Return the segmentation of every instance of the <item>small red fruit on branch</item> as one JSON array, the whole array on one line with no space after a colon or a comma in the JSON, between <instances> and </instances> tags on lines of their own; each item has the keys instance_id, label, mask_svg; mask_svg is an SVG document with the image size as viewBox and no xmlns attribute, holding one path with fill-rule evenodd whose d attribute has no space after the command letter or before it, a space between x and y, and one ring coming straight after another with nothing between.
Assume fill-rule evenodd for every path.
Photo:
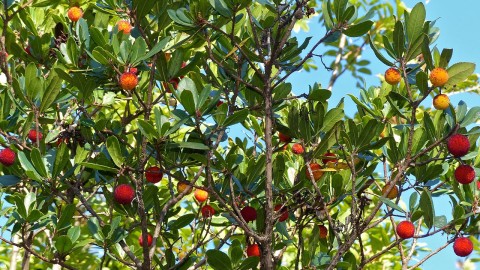
<instances>
[{"instance_id":1,"label":"small red fruit on branch","mask_svg":"<svg viewBox=\"0 0 480 270\"><path fill-rule=\"evenodd\" d=\"M258 245L259 244L251 244L253 245L248 245L247 248L246 252L248 257L254 257L252 256L260 257L260 249Z\"/></svg>"},{"instance_id":2,"label":"small red fruit on branch","mask_svg":"<svg viewBox=\"0 0 480 270\"><path fill-rule=\"evenodd\" d=\"M152 244L153 239L152 235L148 234L147 235L147 245L149 248ZM142 246L143 246L143 235L142 233L139 237L138 242L139 240L139 245Z\"/></svg>"},{"instance_id":3,"label":"small red fruit on branch","mask_svg":"<svg viewBox=\"0 0 480 270\"><path fill-rule=\"evenodd\" d=\"M280 205L275 205L274 209L277 213L279 210L281 214L278 220L280 222L282 222L288 219L289 215L287 208L285 207L282 208L282 205L278 204Z\"/></svg>"},{"instance_id":4,"label":"small red fruit on branch","mask_svg":"<svg viewBox=\"0 0 480 270\"><path fill-rule=\"evenodd\" d=\"M68 11L68 17L71 21L76 22L81 18L83 17L83 12L81 8L77 7L71 7Z\"/></svg>"},{"instance_id":5,"label":"small red fruit on branch","mask_svg":"<svg viewBox=\"0 0 480 270\"><path fill-rule=\"evenodd\" d=\"M207 200L208 198L208 192L206 190L200 189L196 189L194 193L194 197L198 200L197 201L201 203Z\"/></svg>"},{"instance_id":6,"label":"small red fruit on branch","mask_svg":"<svg viewBox=\"0 0 480 270\"><path fill-rule=\"evenodd\" d=\"M298 143L295 143L292 147L292 152L295 154L299 155L304 153L304 149L302 145Z\"/></svg>"},{"instance_id":7,"label":"small red fruit on branch","mask_svg":"<svg viewBox=\"0 0 480 270\"><path fill-rule=\"evenodd\" d=\"M396 231L399 237L403 239L408 239L413 237L415 232L415 228L412 222L408 221L403 221L399 223L396 228Z\"/></svg>"},{"instance_id":8,"label":"small red fruit on branch","mask_svg":"<svg viewBox=\"0 0 480 270\"><path fill-rule=\"evenodd\" d=\"M43 134L41 132L37 133L38 132L34 129L33 129L31 130L30 130L28 134L28 138L33 142L35 142L38 140L36 139L41 140L43 138Z\"/></svg>"},{"instance_id":9,"label":"small red fruit on branch","mask_svg":"<svg viewBox=\"0 0 480 270\"><path fill-rule=\"evenodd\" d=\"M114 199L117 203L122 204L130 204L133 200L135 196L135 194L134 190L130 185L126 184L120 184L115 188L114 193Z\"/></svg>"},{"instance_id":10,"label":"small red fruit on branch","mask_svg":"<svg viewBox=\"0 0 480 270\"><path fill-rule=\"evenodd\" d=\"M470 143L467 136L460 134L454 134L448 139L447 144L447 148L449 152L450 153L455 157L460 157L465 156L468 152L470 148Z\"/></svg>"},{"instance_id":11,"label":"small red fruit on branch","mask_svg":"<svg viewBox=\"0 0 480 270\"><path fill-rule=\"evenodd\" d=\"M163 175L163 174L160 168L156 166L152 166L154 167L149 167L145 172L145 176L147 181L151 183L157 183L162 179Z\"/></svg>"},{"instance_id":12,"label":"small red fruit on branch","mask_svg":"<svg viewBox=\"0 0 480 270\"><path fill-rule=\"evenodd\" d=\"M475 172L474 168L468 165L459 165L461 166L457 167L454 173L456 181L462 184L470 184L475 178Z\"/></svg>"},{"instance_id":13,"label":"small red fruit on branch","mask_svg":"<svg viewBox=\"0 0 480 270\"><path fill-rule=\"evenodd\" d=\"M121 75L119 81L120 87L125 90L131 91L132 90L136 87L138 83L138 79L136 75L135 74L130 72L126 72Z\"/></svg>"},{"instance_id":14,"label":"small red fruit on branch","mask_svg":"<svg viewBox=\"0 0 480 270\"><path fill-rule=\"evenodd\" d=\"M0 163L7 167L12 165L14 164L16 155L14 151L8 148L6 148L0 151Z\"/></svg>"},{"instance_id":15,"label":"small red fruit on branch","mask_svg":"<svg viewBox=\"0 0 480 270\"><path fill-rule=\"evenodd\" d=\"M284 134L280 132L278 133L279 139L279 141L285 143L290 143L292 140L292 138L287 135Z\"/></svg>"},{"instance_id":16,"label":"small red fruit on branch","mask_svg":"<svg viewBox=\"0 0 480 270\"><path fill-rule=\"evenodd\" d=\"M319 233L320 239L324 239L327 238L328 232L328 230L326 226L324 225L319 225Z\"/></svg>"},{"instance_id":17,"label":"small red fruit on branch","mask_svg":"<svg viewBox=\"0 0 480 270\"><path fill-rule=\"evenodd\" d=\"M458 237L454 242L453 248L454 252L457 256L464 257L465 257L471 254L473 250L473 244L471 240L469 238L465 237Z\"/></svg>"},{"instance_id":18,"label":"small red fruit on branch","mask_svg":"<svg viewBox=\"0 0 480 270\"><path fill-rule=\"evenodd\" d=\"M255 208L249 206L245 206L241 211L241 214L244 220L248 223L248 222L256 220L257 216L257 213Z\"/></svg>"},{"instance_id":19,"label":"small red fruit on branch","mask_svg":"<svg viewBox=\"0 0 480 270\"><path fill-rule=\"evenodd\" d=\"M323 164L327 164L328 162L337 163L338 161L338 159L337 159L335 154L330 152L326 153L325 152L324 157L326 158L322 159Z\"/></svg>"},{"instance_id":20,"label":"small red fruit on branch","mask_svg":"<svg viewBox=\"0 0 480 270\"><path fill-rule=\"evenodd\" d=\"M317 181L322 177L323 173L323 171L321 171L321 166L317 163L310 163L309 165L311 172L311 174L308 168L306 168L306 177L309 179L311 179L311 175L312 175L314 180Z\"/></svg>"},{"instance_id":21,"label":"small red fruit on branch","mask_svg":"<svg viewBox=\"0 0 480 270\"><path fill-rule=\"evenodd\" d=\"M204 205L201 209L202 216L205 218L212 217L215 213L215 211L213 207L209 205Z\"/></svg>"}]
</instances>

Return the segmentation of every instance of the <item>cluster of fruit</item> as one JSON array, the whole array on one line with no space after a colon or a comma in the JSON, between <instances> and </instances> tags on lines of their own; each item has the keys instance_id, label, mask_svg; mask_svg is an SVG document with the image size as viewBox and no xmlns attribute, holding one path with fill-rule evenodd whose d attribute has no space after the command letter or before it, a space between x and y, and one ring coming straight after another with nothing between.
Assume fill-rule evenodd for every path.
<instances>
[{"instance_id":1,"label":"cluster of fruit","mask_svg":"<svg viewBox=\"0 0 480 270\"><path fill-rule=\"evenodd\" d=\"M453 134L447 141L447 148L449 152L453 157L458 158L465 156L469 152L470 144L468 137L461 134ZM464 185L469 184L475 180L475 171L472 166L465 164L460 164L455 170L454 175L457 182ZM453 247L454 253L458 256L464 257L470 255L473 250L473 242L467 237L462 236L455 239ZM442 87L448 82L449 76L448 72L442 68L438 67L433 69L430 73L429 79L433 87ZM414 237L415 231L414 225L411 221L405 220L397 224L396 231L398 236L402 239L408 239ZM391 85L396 85L401 81L402 77L400 71L395 68L389 68L385 73L385 81ZM450 101L447 95L440 93L433 98L433 106L438 110L446 110L450 105ZM385 185L382 192L387 198L392 199L398 197L398 189L395 185L388 194L386 194L389 186Z\"/></svg>"}]
</instances>

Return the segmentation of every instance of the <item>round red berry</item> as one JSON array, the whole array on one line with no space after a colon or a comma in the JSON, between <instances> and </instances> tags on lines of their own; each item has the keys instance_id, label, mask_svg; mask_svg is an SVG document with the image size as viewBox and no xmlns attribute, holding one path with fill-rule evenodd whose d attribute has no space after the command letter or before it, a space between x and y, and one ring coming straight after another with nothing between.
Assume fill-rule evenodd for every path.
<instances>
[{"instance_id":1,"label":"round red berry","mask_svg":"<svg viewBox=\"0 0 480 270\"><path fill-rule=\"evenodd\" d=\"M157 183L162 180L163 174L160 168L156 166L152 166L154 167L149 167L145 172L145 176L147 181L151 183Z\"/></svg>"},{"instance_id":2,"label":"round red berry","mask_svg":"<svg viewBox=\"0 0 480 270\"><path fill-rule=\"evenodd\" d=\"M461 257L465 257L471 254L473 250L473 244L471 240L469 238L465 237L458 237L454 242L453 248L456 255Z\"/></svg>"},{"instance_id":3,"label":"round red berry","mask_svg":"<svg viewBox=\"0 0 480 270\"><path fill-rule=\"evenodd\" d=\"M462 184L469 184L474 181L475 177L475 172L474 168L468 165L460 165L460 166L456 168L455 173L454 173L456 181Z\"/></svg>"},{"instance_id":4,"label":"round red berry","mask_svg":"<svg viewBox=\"0 0 480 270\"><path fill-rule=\"evenodd\" d=\"M6 148L0 151L0 163L7 167L13 165L15 161L16 153L12 150L8 148Z\"/></svg>"},{"instance_id":5,"label":"round red berry","mask_svg":"<svg viewBox=\"0 0 480 270\"><path fill-rule=\"evenodd\" d=\"M415 228L412 222L408 221L401 221L397 226L396 231L399 237L403 239L408 239L413 237L415 232Z\"/></svg>"},{"instance_id":6,"label":"round red berry","mask_svg":"<svg viewBox=\"0 0 480 270\"><path fill-rule=\"evenodd\" d=\"M454 134L448 139L447 144L447 148L450 154L451 154L455 157L460 157L465 156L468 152L470 148L470 143L467 136L460 134Z\"/></svg>"},{"instance_id":7,"label":"round red berry","mask_svg":"<svg viewBox=\"0 0 480 270\"><path fill-rule=\"evenodd\" d=\"M255 208L249 206L246 206L241 210L241 214L243 218L246 222L248 222L256 220L257 216L257 213Z\"/></svg>"},{"instance_id":8,"label":"round red berry","mask_svg":"<svg viewBox=\"0 0 480 270\"><path fill-rule=\"evenodd\" d=\"M134 190L130 185L126 184L120 184L115 188L114 193L114 198L117 203L122 204L130 204L133 200L135 196L135 194Z\"/></svg>"}]
</instances>

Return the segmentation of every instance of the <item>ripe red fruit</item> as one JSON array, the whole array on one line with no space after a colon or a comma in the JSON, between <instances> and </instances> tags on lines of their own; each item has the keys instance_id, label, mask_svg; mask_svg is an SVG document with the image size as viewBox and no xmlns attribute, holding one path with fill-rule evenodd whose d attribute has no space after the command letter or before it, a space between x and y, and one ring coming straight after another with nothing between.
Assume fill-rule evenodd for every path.
<instances>
[{"instance_id":1,"label":"ripe red fruit","mask_svg":"<svg viewBox=\"0 0 480 270\"><path fill-rule=\"evenodd\" d=\"M292 140L292 138L287 135L284 134L280 132L278 134L280 142L286 143L290 143Z\"/></svg>"},{"instance_id":2,"label":"ripe red fruit","mask_svg":"<svg viewBox=\"0 0 480 270\"><path fill-rule=\"evenodd\" d=\"M462 184L470 184L475 178L475 172L474 168L468 165L459 165L461 166L457 167L454 173L456 181Z\"/></svg>"},{"instance_id":3,"label":"ripe red fruit","mask_svg":"<svg viewBox=\"0 0 480 270\"><path fill-rule=\"evenodd\" d=\"M310 163L309 166L313 176L313 178L316 182L317 181L322 177L323 173L323 171L321 171L321 166L317 163ZM307 179L310 179L311 177L310 172L307 167L306 170L306 175Z\"/></svg>"},{"instance_id":4,"label":"ripe red fruit","mask_svg":"<svg viewBox=\"0 0 480 270\"><path fill-rule=\"evenodd\" d=\"M461 257L465 257L471 254L473 250L473 244L471 240L469 238L465 237L458 237L454 242L453 248L456 255Z\"/></svg>"},{"instance_id":5,"label":"ripe red fruit","mask_svg":"<svg viewBox=\"0 0 480 270\"><path fill-rule=\"evenodd\" d=\"M247 256L250 257L255 256L260 257L260 249L258 245L259 244L251 244L253 245L248 245L247 248L246 253L247 251Z\"/></svg>"},{"instance_id":6,"label":"ripe red fruit","mask_svg":"<svg viewBox=\"0 0 480 270\"><path fill-rule=\"evenodd\" d=\"M460 134L454 134L448 139L447 144L447 148L450 153L455 157L461 157L467 154L469 150L470 146L470 143L467 136Z\"/></svg>"},{"instance_id":7,"label":"ripe red fruit","mask_svg":"<svg viewBox=\"0 0 480 270\"><path fill-rule=\"evenodd\" d=\"M403 239L408 239L413 237L415 232L415 228L413 223L409 221L403 221L399 223L396 228L396 231L399 237Z\"/></svg>"},{"instance_id":8,"label":"ripe red fruit","mask_svg":"<svg viewBox=\"0 0 480 270\"><path fill-rule=\"evenodd\" d=\"M200 189L196 189L194 193L194 197L198 200L197 201L201 203L207 200L208 198L208 192L206 190Z\"/></svg>"},{"instance_id":9,"label":"ripe red fruit","mask_svg":"<svg viewBox=\"0 0 480 270\"><path fill-rule=\"evenodd\" d=\"M138 73L138 69L136 67L133 67L129 68L129 73L132 73L137 74Z\"/></svg>"},{"instance_id":10,"label":"ripe red fruit","mask_svg":"<svg viewBox=\"0 0 480 270\"><path fill-rule=\"evenodd\" d=\"M322 155L326 158L322 159L323 164L327 164L329 162L335 163L339 160L335 157L337 156L333 153L329 152Z\"/></svg>"},{"instance_id":11,"label":"ripe red fruit","mask_svg":"<svg viewBox=\"0 0 480 270\"><path fill-rule=\"evenodd\" d=\"M122 204L130 204L133 200L135 196L135 194L134 190L130 185L126 184L120 184L115 188L114 193L114 199L117 203Z\"/></svg>"},{"instance_id":12,"label":"ripe red fruit","mask_svg":"<svg viewBox=\"0 0 480 270\"><path fill-rule=\"evenodd\" d=\"M119 83L121 88L125 90L131 91L132 90L136 87L138 83L138 79L136 75L135 74L130 72L125 72L127 73L123 73L120 77Z\"/></svg>"},{"instance_id":13,"label":"ripe red fruit","mask_svg":"<svg viewBox=\"0 0 480 270\"><path fill-rule=\"evenodd\" d=\"M256 220L257 216L257 213L255 208L249 206L245 206L241 211L241 214L244 220L248 223L248 222Z\"/></svg>"},{"instance_id":14,"label":"ripe red fruit","mask_svg":"<svg viewBox=\"0 0 480 270\"><path fill-rule=\"evenodd\" d=\"M41 140L43 138L43 134L41 132L37 133L35 129L31 129L33 130L30 130L28 134L28 138L33 142L35 142L38 140L36 139Z\"/></svg>"},{"instance_id":15,"label":"ripe red fruit","mask_svg":"<svg viewBox=\"0 0 480 270\"><path fill-rule=\"evenodd\" d=\"M278 204L280 205L275 205L274 209L277 213L280 209L281 213L281 214L278 220L280 222L282 222L288 219L289 215L287 208L285 207L282 208L282 205Z\"/></svg>"},{"instance_id":16,"label":"ripe red fruit","mask_svg":"<svg viewBox=\"0 0 480 270\"><path fill-rule=\"evenodd\" d=\"M209 205L204 205L201 209L202 216L205 218L212 217L215 213L215 211L213 207Z\"/></svg>"},{"instance_id":17,"label":"ripe red fruit","mask_svg":"<svg viewBox=\"0 0 480 270\"><path fill-rule=\"evenodd\" d=\"M328 234L328 230L326 226L324 225L319 225L319 233L320 239L324 239L326 238Z\"/></svg>"},{"instance_id":18,"label":"ripe red fruit","mask_svg":"<svg viewBox=\"0 0 480 270\"><path fill-rule=\"evenodd\" d=\"M149 248L152 244L153 239L152 235L148 234L147 235L147 245ZM138 239L139 243L139 245L143 247L143 234L141 234Z\"/></svg>"},{"instance_id":19,"label":"ripe red fruit","mask_svg":"<svg viewBox=\"0 0 480 270\"><path fill-rule=\"evenodd\" d=\"M149 167L145 172L145 176L147 181L151 183L157 183L162 179L163 175L163 174L160 168L156 166L152 166L154 167Z\"/></svg>"},{"instance_id":20,"label":"ripe red fruit","mask_svg":"<svg viewBox=\"0 0 480 270\"><path fill-rule=\"evenodd\" d=\"M294 154L298 154L299 155L304 153L304 149L302 145L298 143L295 143L292 147L292 151Z\"/></svg>"},{"instance_id":21,"label":"ripe red fruit","mask_svg":"<svg viewBox=\"0 0 480 270\"><path fill-rule=\"evenodd\" d=\"M0 151L0 163L7 167L12 165L14 164L16 155L14 151L8 148L6 148Z\"/></svg>"}]
</instances>

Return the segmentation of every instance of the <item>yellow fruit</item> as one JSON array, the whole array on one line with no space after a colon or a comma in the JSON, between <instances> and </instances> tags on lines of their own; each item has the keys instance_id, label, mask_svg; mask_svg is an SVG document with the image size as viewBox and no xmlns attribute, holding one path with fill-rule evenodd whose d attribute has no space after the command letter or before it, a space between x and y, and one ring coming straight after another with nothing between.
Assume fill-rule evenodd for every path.
<instances>
[{"instance_id":1,"label":"yellow fruit","mask_svg":"<svg viewBox=\"0 0 480 270\"><path fill-rule=\"evenodd\" d=\"M388 189L390 186L391 185L387 184L382 188L382 195L389 199L393 199L397 198L398 194L398 188L397 186L393 186L393 187L388 194L386 193Z\"/></svg>"},{"instance_id":2,"label":"yellow fruit","mask_svg":"<svg viewBox=\"0 0 480 270\"><path fill-rule=\"evenodd\" d=\"M398 69L394 68L390 68L386 70L385 75L385 80L388 84L393 85L394 85L398 84L401 80L401 75Z\"/></svg>"},{"instance_id":3,"label":"yellow fruit","mask_svg":"<svg viewBox=\"0 0 480 270\"><path fill-rule=\"evenodd\" d=\"M430 81L434 87L440 87L444 86L447 82L449 78L449 74L448 73L445 69L441 68L434 68L431 72L429 77Z\"/></svg>"},{"instance_id":4,"label":"yellow fruit","mask_svg":"<svg viewBox=\"0 0 480 270\"><path fill-rule=\"evenodd\" d=\"M182 193L189 185L189 183L188 182L180 181L177 184L177 189L178 193ZM191 193L193 189L189 189L191 190L186 194L190 194Z\"/></svg>"},{"instance_id":5,"label":"yellow fruit","mask_svg":"<svg viewBox=\"0 0 480 270\"><path fill-rule=\"evenodd\" d=\"M450 103L449 97L447 95L443 94L438 94L440 95L436 95L433 100L433 106L438 110L444 110L448 108Z\"/></svg>"}]
</instances>

